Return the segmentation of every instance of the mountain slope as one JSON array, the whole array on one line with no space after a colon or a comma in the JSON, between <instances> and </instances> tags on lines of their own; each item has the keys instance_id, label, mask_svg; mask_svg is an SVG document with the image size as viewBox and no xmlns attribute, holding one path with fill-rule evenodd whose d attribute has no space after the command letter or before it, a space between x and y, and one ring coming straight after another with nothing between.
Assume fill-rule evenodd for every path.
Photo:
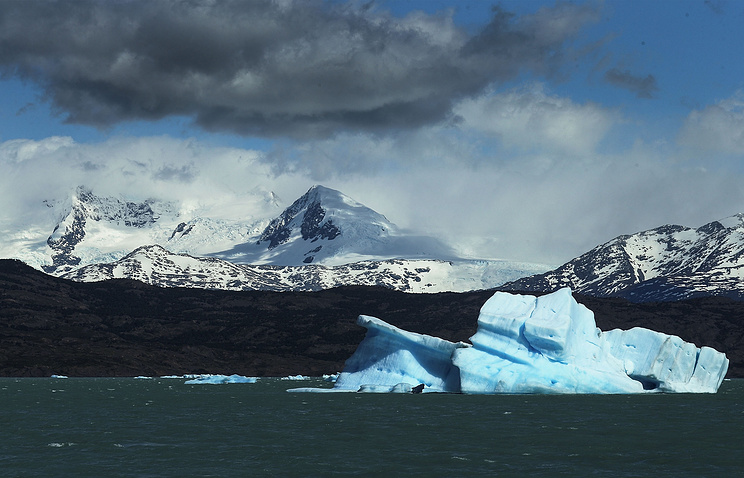
<instances>
[{"instance_id":1,"label":"mountain slope","mask_svg":"<svg viewBox=\"0 0 744 478\"><path fill-rule=\"evenodd\" d=\"M103 233L110 236L113 230L140 229L151 227L160 215L153 211L153 201L145 201L141 203L127 202L112 198L98 198L89 190L83 187L78 187L70 200L66 215L63 216L46 242L51 252L52 263L42 267L45 272L51 273L67 271L82 263L85 252L79 246L90 236L101 232L102 225L107 223L109 231ZM169 209L169 205L163 205L165 209Z\"/></svg>"},{"instance_id":2,"label":"mountain slope","mask_svg":"<svg viewBox=\"0 0 744 478\"><path fill-rule=\"evenodd\" d=\"M335 190L316 185L311 188L278 216L273 218L253 243L241 244L229 250L210 255L238 263L288 265L316 264L333 265L345 264L365 260L379 260L397 258L415 259L420 258L447 260L456 257L451 248L433 238L406 235L400 232L397 227L382 215Z\"/></svg>"},{"instance_id":3,"label":"mountain slope","mask_svg":"<svg viewBox=\"0 0 744 478\"><path fill-rule=\"evenodd\" d=\"M243 217L235 220L209 216L220 211L204 210L191 205L148 199L140 202L95 195L90 189L80 186L65 200L44 201L51 224L29 224L27 230L18 232L15 236L23 239L4 238L1 250L5 256L20 259L37 268L54 275L61 275L88 264L110 262L121 258L136 248L146 244L162 244L172 250L200 255L220 250L251 239L265 227L267 221L260 219L276 210L271 193L259 191L247 194L242 199L244 209L255 213L244 213Z\"/></svg>"},{"instance_id":4,"label":"mountain slope","mask_svg":"<svg viewBox=\"0 0 744 478\"><path fill-rule=\"evenodd\" d=\"M718 221L714 221L698 228L668 225L630 235L620 236L587 252L552 271L521 279L505 285L505 289L531 291L550 291L567 286L577 292L597 296L612 296L623 297L636 301L668 301L707 295L718 295L740 299L744 297L744 213Z\"/></svg>"},{"instance_id":5,"label":"mountain slope","mask_svg":"<svg viewBox=\"0 0 744 478\"><path fill-rule=\"evenodd\" d=\"M0 246L0 257L17 258L52 275L61 275L86 265L116 261L140 246L156 244L178 253L219 258L237 263L287 266L309 264L339 265L366 260L383 260L395 258L450 260L456 257L451 248L434 238L411 235L400 230L382 215L335 190L316 185L280 213L280 201L273 193L260 190L248 192L226 203L224 199L210 204L187 201L161 201L154 199L139 201L97 195L81 185L66 199L43 201L45 212L43 219L48 224L25 224L11 235L6 233Z\"/></svg>"},{"instance_id":6,"label":"mountain slope","mask_svg":"<svg viewBox=\"0 0 744 478\"><path fill-rule=\"evenodd\" d=\"M88 265L65 274L61 277L82 282L92 282L120 278L134 279L149 284L164 287L182 287L230 290L312 291L352 285L378 286L407 292L426 293L449 291L460 292L464 291L489 289L530 273L545 270L544 266L504 261L454 261L390 259L382 261L362 261L350 264L331 266L313 264L294 266L235 264L215 258L199 258L183 254L173 254L159 246L144 246L113 263Z\"/></svg>"},{"instance_id":7,"label":"mountain slope","mask_svg":"<svg viewBox=\"0 0 744 478\"><path fill-rule=\"evenodd\" d=\"M43 236L44 227L37 227L16 234L25 239L23 243L4 237L0 252L22 260L50 274L88 281L109 278L131 278L158 285L241 290L314 290L353 284L378 285L399 290L427 292L492 288L511 280L548 269L543 265L503 261L475 261L459 259L451 248L434 238L406 234L380 214L335 190L315 185L283 211L275 194L256 190L229 204L222 201L208 206L195 201L167 202L150 199L140 202L96 195L89 189L78 187L67 200L45 202L51 233Z\"/></svg>"}]
</instances>

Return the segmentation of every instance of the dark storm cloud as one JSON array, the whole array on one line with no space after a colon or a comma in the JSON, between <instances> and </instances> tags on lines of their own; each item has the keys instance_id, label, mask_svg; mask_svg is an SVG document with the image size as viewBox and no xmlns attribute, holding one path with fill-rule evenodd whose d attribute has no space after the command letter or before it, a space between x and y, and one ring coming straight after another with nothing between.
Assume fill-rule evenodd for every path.
<instances>
[{"instance_id":1,"label":"dark storm cloud","mask_svg":"<svg viewBox=\"0 0 744 478\"><path fill-rule=\"evenodd\" d=\"M655 77L649 74L646 77L633 75L630 71L626 70L622 71L617 68L612 68L605 73L605 80L613 85L630 91L640 98L651 99L658 88Z\"/></svg>"},{"instance_id":2,"label":"dark storm cloud","mask_svg":"<svg viewBox=\"0 0 744 478\"><path fill-rule=\"evenodd\" d=\"M586 23L596 20L597 12L590 7L561 4L518 18L498 8L483 29L471 37L453 25L449 16L416 14L400 19L365 5L307 1L76 1L68 2L0 2L0 72L39 83L55 110L72 122L102 127L133 119L155 120L172 115L186 115L207 130L230 131L248 135L327 136L338 130L381 131L394 128L413 128L446 118L455 100L480 92L491 83L507 80L526 70L548 75L560 67L566 45Z\"/></svg>"}]
</instances>

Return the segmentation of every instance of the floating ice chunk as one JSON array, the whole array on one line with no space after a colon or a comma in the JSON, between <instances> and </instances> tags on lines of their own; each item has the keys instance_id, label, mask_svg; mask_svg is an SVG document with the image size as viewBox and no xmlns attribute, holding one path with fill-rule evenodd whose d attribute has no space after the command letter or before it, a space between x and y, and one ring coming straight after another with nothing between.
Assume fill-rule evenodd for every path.
<instances>
[{"instance_id":1,"label":"floating ice chunk","mask_svg":"<svg viewBox=\"0 0 744 478\"><path fill-rule=\"evenodd\" d=\"M305 380L309 380L312 378L308 376L298 375L292 375L288 376L279 378L282 380L291 380L298 381Z\"/></svg>"},{"instance_id":2,"label":"floating ice chunk","mask_svg":"<svg viewBox=\"0 0 744 478\"><path fill-rule=\"evenodd\" d=\"M360 316L357 322L368 329L367 335L345 366L334 387L333 391L390 392L537 393L641 393L649 391L709 393L716 392L727 372L729 362L725 355L708 347L699 348L676 337L641 328L601 332L596 326L593 313L573 299L569 288L539 297L496 292L483 306L478 319L478 330L471 338L472 346L405 331L372 317Z\"/></svg>"},{"instance_id":3,"label":"floating ice chunk","mask_svg":"<svg viewBox=\"0 0 744 478\"><path fill-rule=\"evenodd\" d=\"M404 383L412 389L421 384L430 390L445 392L459 391L459 372L450 359L455 348L468 346L462 343L454 343L435 337L405 331L376 318L361 315L356 323L367 328L367 334L351 358L347 360L344 370L339 375L333 388L351 390L378 391L386 387L387 391L400 390Z\"/></svg>"},{"instance_id":4,"label":"floating ice chunk","mask_svg":"<svg viewBox=\"0 0 744 478\"><path fill-rule=\"evenodd\" d=\"M322 376L323 380L329 382L333 382L335 383L339 375L339 373L335 373L333 374L325 374Z\"/></svg>"},{"instance_id":5,"label":"floating ice chunk","mask_svg":"<svg viewBox=\"0 0 744 478\"><path fill-rule=\"evenodd\" d=\"M256 377L247 377L235 374L229 376L223 375L206 375L186 381L185 384L223 384L246 383L256 383L257 379Z\"/></svg>"},{"instance_id":6,"label":"floating ice chunk","mask_svg":"<svg viewBox=\"0 0 744 478\"><path fill-rule=\"evenodd\" d=\"M50 376L50 378L61 379L67 379L68 377L69 376L61 375L54 374Z\"/></svg>"}]
</instances>

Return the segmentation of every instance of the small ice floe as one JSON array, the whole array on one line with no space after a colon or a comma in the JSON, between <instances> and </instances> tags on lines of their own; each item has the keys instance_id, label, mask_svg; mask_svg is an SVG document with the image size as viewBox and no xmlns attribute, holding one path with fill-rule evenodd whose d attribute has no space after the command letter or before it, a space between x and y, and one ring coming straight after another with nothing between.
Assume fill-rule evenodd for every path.
<instances>
[{"instance_id":1,"label":"small ice floe","mask_svg":"<svg viewBox=\"0 0 744 478\"><path fill-rule=\"evenodd\" d=\"M312 378L308 376L298 375L291 375L286 377L282 377L281 380L292 380L296 381L305 380L309 380Z\"/></svg>"},{"instance_id":2,"label":"small ice floe","mask_svg":"<svg viewBox=\"0 0 744 478\"><path fill-rule=\"evenodd\" d=\"M50 378L59 379L67 379L68 377L69 376L53 374Z\"/></svg>"},{"instance_id":3,"label":"small ice floe","mask_svg":"<svg viewBox=\"0 0 744 478\"><path fill-rule=\"evenodd\" d=\"M335 383L340 373L338 372L334 374L324 374L322 377L324 381L329 382Z\"/></svg>"},{"instance_id":4,"label":"small ice floe","mask_svg":"<svg viewBox=\"0 0 744 478\"><path fill-rule=\"evenodd\" d=\"M137 376L133 378L136 379L151 379L149 380L153 379L153 377L145 376Z\"/></svg>"},{"instance_id":5,"label":"small ice floe","mask_svg":"<svg viewBox=\"0 0 744 478\"><path fill-rule=\"evenodd\" d=\"M186 381L185 384L223 384L246 383L256 383L257 379L256 377L247 377L235 374L227 376L225 375L203 375Z\"/></svg>"}]
</instances>

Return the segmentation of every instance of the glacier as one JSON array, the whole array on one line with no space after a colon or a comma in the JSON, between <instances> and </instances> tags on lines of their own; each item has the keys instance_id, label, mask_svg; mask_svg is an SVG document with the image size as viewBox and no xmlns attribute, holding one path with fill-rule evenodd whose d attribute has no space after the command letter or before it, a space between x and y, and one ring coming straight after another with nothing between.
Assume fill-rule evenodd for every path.
<instances>
[{"instance_id":1,"label":"glacier","mask_svg":"<svg viewBox=\"0 0 744 478\"><path fill-rule=\"evenodd\" d=\"M660 392L681 393L716 393L726 374L729 362L724 354L706 346L700 348L677 337L643 328L603 331L597 328L593 312L575 300L569 287L540 297L497 292L481 307L476 330L469 343L452 342L436 337L405 331L374 317L359 315L358 324L368 329L366 336L346 363L331 391L388 392L439 392L477 394L507 393L514 394L627 394Z\"/></svg>"}]
</instances>

